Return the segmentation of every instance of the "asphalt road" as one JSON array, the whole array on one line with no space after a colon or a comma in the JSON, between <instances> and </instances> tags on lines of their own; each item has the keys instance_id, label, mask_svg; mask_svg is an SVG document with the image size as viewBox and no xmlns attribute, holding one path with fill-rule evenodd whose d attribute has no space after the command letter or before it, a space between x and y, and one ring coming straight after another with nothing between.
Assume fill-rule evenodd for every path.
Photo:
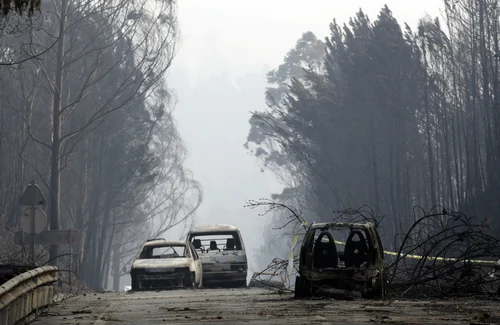
<instances>
[{"instance_id":1,"label":"asphalt road","mask_svg":"<svg viewBox=\"0 0 500 325\"><path fill-rule=\"evenodd\" d=\"M247 288L234 290L228 289L181 290L153 292L115 293L92 294L70 298L54 306L32 323L36 325L49 324L70 324L74 325L107 324L288 324L372 324L376 323L395 324L489 324L500 323L500 303L468 300L458 301L403 301L399 300L385 301L294 300L291 295L263 289Z\"/></svg>"}]
</instances>

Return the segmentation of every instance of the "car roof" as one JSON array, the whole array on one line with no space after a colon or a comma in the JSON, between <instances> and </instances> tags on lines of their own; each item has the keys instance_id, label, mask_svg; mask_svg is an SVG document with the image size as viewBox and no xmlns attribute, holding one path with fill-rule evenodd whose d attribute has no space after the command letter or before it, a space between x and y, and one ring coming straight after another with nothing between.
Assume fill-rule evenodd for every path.
<instances>
[{"instance_id":1,"label":"car roof","mask_svg":"<svg viewBox=\"0 0 500 325\"><path fill-rule=\"evenodd\" d=\"M192 233L199 233L212 232L216 232L223 231L221 232L230 231L238 231L238 228L234 226L225 224L213 224L215 225L211 225L199 226L194 228L189 232Z\"/></svg>"},{"instance_id":2,"label":"car roof","mask_svg":"<svg viewBox=\"0 0 500 325\"><path fill-rule=\"evenodd\" d=\"M323 223L315 222L311 224L311 228L316 229L327 227L333 228L337 227L342 228L347 228L352 227L359 228L363 228L365 229L373 227L373 224L369 222L365 223L357 223L341 222L337 222Z\"/></svg>"},{"instance_id":3,"label":"car roof","mask_svg":"<svg viewBox=\"0 0 500 325\"><path fill-rule=\"evenodd\" d=\"M183 241L176 240L154 239L156 240L146 241L148 242L144 243L144 247L151 246L184 246L187 244Z\"/></svg>"}]
</instances>

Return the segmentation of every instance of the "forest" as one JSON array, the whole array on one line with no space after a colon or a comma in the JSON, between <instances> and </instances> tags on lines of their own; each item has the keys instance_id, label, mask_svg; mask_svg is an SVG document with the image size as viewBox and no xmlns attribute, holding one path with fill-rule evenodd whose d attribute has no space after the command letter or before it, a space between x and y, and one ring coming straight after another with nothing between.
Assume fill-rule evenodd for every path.
<instances>
[{"instance_id":1,"label":"forest","mask_svg":"<svg viewBox=\"0 0 500 325\"><path fill-rule=\"evenodd\" d=\"M68 245L51 246L49 250L38 246L34 262L39 265L56 263L61 269L77 274L86 286L98 291L109 286L118 291L120 276L125 275L139 245L147 238L153 238L176 226L188 225L202 199L201 186L183 165L186 151L172 116L176 101L164 78L176 53L178 37L176 3L172 1L124 0L73 1L63 0L55 2L14 1L8 11L9 1L3 1L3 15L0 28L1 51L0 56L0 210L0 264L28 263L28 253L25 248L13 243L22 209L19 205L19 198L30 181L35 180L47 199L45 211L49 217L49 229L75 229L80 231L80 242L70 255Z\"/></svg>"},{"instance_id":2,"label":"forest","mask_svg":"<svg viewBox=\"0 0 500 325\"><path fill-rule=\"evenodd\" d=\"M383 7L374 21L360 10L344 25L333 20L329 27L329 37L322 41L311 32L305 32L285 57L281 65L268 73L266 96L267 110L252 113L246 148L262 161L268 172L275 174L285 185L283 192L273 196L274 200L296 207L310 221L327 221L332 219L333 211L368 206L379 219L387 249L399 248L398 235L410 227L416 219L415 208L459 211L485 225L491 234L498 234L500 224L497 219L500 212L500 162L499 11L497 0L445 0L443 18L422 17L416 27L399 23L387 6ZM279 218L273 222L284 224Z\"/></svg>"},{"instance_id":3,"label":"forest","mask_svg":"<svg viewBox=\"0 0 500 325\"><path fill-rule=\"evenodd\" d=\"M323 40L306 30L278 67L267 74L268 87L263 95L268 109L252 112L246 147L286 188L271 199L297 208L308 221L330 221L335 211L370 207L379 221L385 247L394 250L401 246L400 237L415 222L417 206L424 211L459 211L480 223L491 234L498 235L500 207L500 154L499 15L498 0L445 0L442 18L422 17L416 27L399 22L386 5L373 20L360 9L345 25L333 20L329 27L329 36ZM37 247L35 264L55 264L76 275L91 289L119 288L120 277L125 275L140 243L176 227L189 227L203 198L202 187L184 165L186 150L173 118L176 99L165 78L178 50L177 6L175 0L87 0L50 2L35 0L0 0L0 185L0 264L27 263L27 248L15 244L14 233L19 227L19 198L30 181L35 180L46 197L50 229L79 229L81 240L70 253L67 246ZM278 239L282 249L291 247L270 231L266 236ZM273 223L283 225L285 215L276 215Z\"/></svg>"}]
</instances>

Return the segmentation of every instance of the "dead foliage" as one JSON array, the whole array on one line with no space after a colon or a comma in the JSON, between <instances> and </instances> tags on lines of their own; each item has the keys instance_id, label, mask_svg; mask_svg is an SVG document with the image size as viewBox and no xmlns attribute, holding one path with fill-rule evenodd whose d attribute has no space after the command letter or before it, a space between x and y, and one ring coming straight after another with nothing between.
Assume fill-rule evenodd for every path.
<instances>
[{"instance_id":1,"label":"dead foliage","mask_svg":"<svg viewBox=\"0 0 500 325\"><path fill-rule=\"evenodd\" d=\"M286 276L287 272L288 262L286 259L274 258L270 264L263 270L259 272L254 273L250 282L248 286L255 287L266 287L288 291L293 292L292 288L294 284L294 281L292 281L291 276ZM294 263L294 267L298 262L298 257L294 257L297 259Z\"/></svg>"},{"instance_id":2,"label":"dead foliage","mask_svg":"<svg viewBox=\"0 0 500 325\"><path fill-rule=\"evenodd\" d=\"M394 252L385 251L385 271L389 297L441 298L450 297L471 297L495 298L500 297L500 241L490 234L489 226L477 218L471 218L462 213L440 207L436 207L427 212L420 207L414 207L414 223L396 239L400 244ZM283 232L283 228L296 233L301 233L300 228L306 225L304 217L295 208L268 200L263 199L256 201L249 201L246 206L252 208L262 206L266 209L263 215L280 209L290 213L283 225L274 228ZM289 274L289 259L275 258L262 273L261 277L267 274L271 277L283 277L287 289L292 290L298 262L299 241L294 251L293 262L293 274ZM382 218L376 216L370 206L364 206L359 209L348 209L334 212L331 221L360 222L371 222L379 228ZM385 238L381 237L383 243L393 242L395 238Z\"/></svg>"},{"instance_id":3,"label":"dead foliage","mask_svg":"<svg viewBox=\"0 0 500 325\"><path fill-rule=\"evenodd\" d=\"M0 265L22 266L32 268L47 265L51 262L49 259L49 252L47 248L39 245L35 245L35 257L31 258L30 253L29 242L22 245L16 244L13 230L5 225L4 221L0 217L0 241L3 245L0 245ZM90 291L80 278L78 271L74 266L77 265L77 255L70 253L64 253L57 257L58 263L60 281L59 282L58 291L61 299L81 293Z\"/></svg>"},{"instance_id":4,"label":"dead foliage","mask_svg":"<svg viewBox=\"0 0 500 325\"><path fill-rule=\"evenodd\" d=\"M401 244L396 256L388 258L389 263L387 267L392 294L419 296L417 297L488 296L497 296L500 283L500 278L494 274L496 261L500 260L500 242L489 233L487 224L478 222L476 218L470 218L463 214L439 207L434 209L429 213L423 213L422 208L414 208L415 214L419 213L424 215L417 219L407 232L401 236Z\"/></svg>"}]
</instances>

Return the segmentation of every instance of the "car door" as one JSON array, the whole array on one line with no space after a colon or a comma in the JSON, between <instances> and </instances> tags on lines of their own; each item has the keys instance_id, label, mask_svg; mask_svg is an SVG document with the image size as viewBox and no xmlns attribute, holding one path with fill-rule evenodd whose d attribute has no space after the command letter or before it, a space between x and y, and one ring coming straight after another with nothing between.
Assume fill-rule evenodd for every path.
<instances>
[{"instance_id":1,"label":"car door","mask_svg":"<svg viewBox=\"0 0 500 325\"><path fill-rule=\"evenodd\" d=\"M202 275L203 271L202 270L202 266L198 255L192 243L188 242L188 244L195 267L195 282L199 285L203 284L202 283Z\"/></svg>"}]
</instances>

